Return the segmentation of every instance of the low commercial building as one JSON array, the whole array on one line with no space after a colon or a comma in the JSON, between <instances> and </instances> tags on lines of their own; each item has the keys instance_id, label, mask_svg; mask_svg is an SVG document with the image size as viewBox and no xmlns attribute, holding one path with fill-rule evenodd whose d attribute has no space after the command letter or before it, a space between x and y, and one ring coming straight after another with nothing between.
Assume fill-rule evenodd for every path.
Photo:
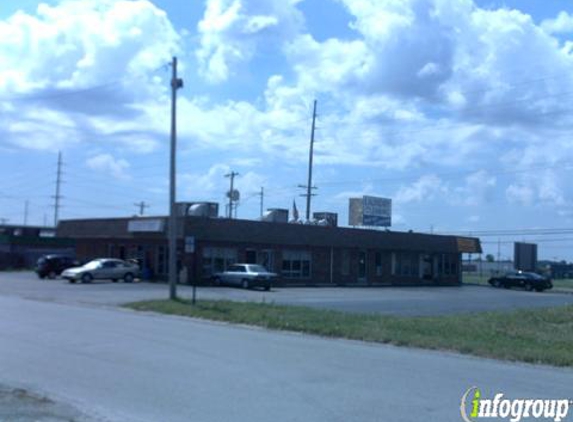
<instances>
[{"instance_id":1,"label":"low commercial building","mask_svg":"<svg viewBox=\"0 0 573 422\"><path fill-rule=\"evenodd\" d=\"M286 285L458 285L461 281L461 253L481 253L479 239L408 232L260 221L186 216L178 218L178 263L180 282L186 283L209 284L213 273L223 271L234 262L257 263L280 275L280 282ZM75 240L78 259L86 259L99 257L136 258L142 263L144 277L164 278L168 272L167 217L61 220L57 235Z\"/></svg>"},{"instance_id":2,"label":"low commercial building","mask_svg":"<svg viewBox=\"0 0 573 422\"><path fill-rule=\"evenodd\" d=\"M0 269L13 269L30 268L34 266L38 258L44 254L57 253L72 255L75 253L75 246L72 239L64 239L55 237L55 229L52 227L32 226L14 225L0 225Z\"/></svg>"}]
</instances>

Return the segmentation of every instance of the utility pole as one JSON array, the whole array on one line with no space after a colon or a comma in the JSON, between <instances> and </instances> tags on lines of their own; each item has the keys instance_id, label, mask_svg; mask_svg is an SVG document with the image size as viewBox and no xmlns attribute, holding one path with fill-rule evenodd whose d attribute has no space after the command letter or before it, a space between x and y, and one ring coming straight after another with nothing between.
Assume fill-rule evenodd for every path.
<instances>
[{"instance_id":1,"label":"utility pole","mask_svg":"<svg viewBox=\"0 0 573 422\"><path fill-rule=\"evenodd\" d=\"M60 187L62 180L61 181L62 165L62 156L61 151L58 154L57 172L56 179L56 189L54 199L55 200L54 207L54 227L58 227L57 226L59 219L60 199L62 198L60 194Z\"/></svg>"},{"instance_id":2,"label":"utility pole","mask_svg":"<svg viewBox=\"0 0 573 422\"><path fill-rule=\"evenodd\" d=\"M311 197L317 195L312 193L312 189L318 189L312 185L312 178L313 156L314 143L315 129L316 116L317 100L314 100L312 124L310 142L309 157L308 176L308 180L307 185L299 185L300 188L306 188L306 194L301 194L301 196L306 197L306 221L310 221Z\"/></svg>"},{"instance_id":3,"label":"utility pole","mask_svg":"<svg viewBox=\"0 0 573 422\"><path fill-rule=\"evenodd\" d=\"M497 259L498 265L498 273L502 272L501 271L501 260L500 262L501 256L501 240L498 238Z\"/></svg>"},{"instance_id":4,"label":"utility pole","mask_svg":"<svg viewBox=\"0 0 573 422\"><path fill-rule=\"evenodd\" d=\"M258 194L260 197L260 216L262 219L263 215L263 211L264 195L264 189L262 186L259 194Z\"/></svg>"},{"instance_id":5,"label":"utility pole","mask_svg":"<svg viewBox=\"0 0 573 422\"><path fill-rule=\"evenodd\" d=\"M24 226L27 226L28 215L28 211L29 201L27 200L25 201L24 216L24 220L23 222Z\"/></svg>"},{"instance_id":6,"label":"utility pole","mask_svg":"<svg viewBox=\"0 0 573 422\"><path fill-rule=\"evenodd\" d=\"M230 178L230 189L228 193L229 200L228 209L228 216L231 220L233 218L233 214L234 194L234 178L240 174L238 172L230 171L232 172L224 176Z\"/></svg>"},{"instance_id":7,"label":"utility pole","mask_svg":"<svg viewBox=\"0 0 573 422\"><path fill-rule=\"evenodd\" d=\"M175 207L176 197L176 139L177 135L176 130L176 110L177 90L183 87L183 80L177 77L177 58L173 56L172 63L172 72L171 87L172 91L171 112L171 133L170 156L170 204L169 227L168 234L169 258L168 267L170 292L169 296L171 300L175 300L177 297L176 287L178 274L177 273L177 238L176 205Z\"/></svg>"},{"instance_id":8,"label":"utility pole","mask_svg":"<svg viewBox=\"0 0 573 422\"><path fill-rule=\"evenodd\" d=\"M150 206L151 205L147 204L143 201L139 202L141 203L134 203L134 207L135 206L139 208L139 215L142 216L144 215L144 212L145 208L149 208Z\"/></svg>"}]
</instances>

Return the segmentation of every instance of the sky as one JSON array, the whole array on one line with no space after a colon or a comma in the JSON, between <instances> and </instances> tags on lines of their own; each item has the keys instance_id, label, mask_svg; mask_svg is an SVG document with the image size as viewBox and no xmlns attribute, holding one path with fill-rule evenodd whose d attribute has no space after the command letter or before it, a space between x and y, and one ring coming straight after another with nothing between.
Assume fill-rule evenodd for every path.
<instances>
[{"instance_id":1,"label":"sky","mask_svg":"<svg viewBox=\"0 0 573 422\"><path fill-rule=\"evenodd\" d=\"M573 65L573 3L567 0L145 0L80 0L55 1L9 0L0 2L0 218L11 224L53 224L58 152L63 154L60 219L130 216L140 212L136 204L145 201L145 215L166 215L169 201L170 59L177 56L184 87L177 92L177 201L217 201L223 215L231 170L239 173L234 182L241 196L237 212L238 218L258 219L262 187L264 208L292 208L294 200L301 215L305 212L304 190L297 186L306 184L313 101L317 100L313 184L316 188L311 210L337 212L343 226L348 223L348 198L368 195L392 198L392 230L475 235L481 238L484 251L502 259L513 257L513 241L538 242L540 259L573 260Z\"/></svg>"}]
</instances>

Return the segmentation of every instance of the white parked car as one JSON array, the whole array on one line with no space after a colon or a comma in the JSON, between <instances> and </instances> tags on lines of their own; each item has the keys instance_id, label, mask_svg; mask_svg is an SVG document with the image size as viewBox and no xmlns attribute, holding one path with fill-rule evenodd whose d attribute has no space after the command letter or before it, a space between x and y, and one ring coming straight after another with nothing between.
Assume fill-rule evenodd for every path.
<instances>
[{"instance_id":1,"label":"white parked car","mask_svg":"<svg viewBox=\"0 0 573 422\"><path fill-rule=\"evenodd\" d=\"M255 264L233 264L224 272L215 274L213 278L216 285L222 284L235 285L247 289L253 287L262 287L266 290L270 290L273 281L277 276L277 274L267 271L263 266Z\"/></svg>"},{"instance_id":2,"label":"white parked car","mask_svg":"<svg viewBox=\"0 0 573 422\"><path fill-rule=\"evenodd\" d=\"M82 266L67 269L61 273L62 278L66 279L71 283L78 281L84 283L88 283L95 279L111 279L114 283L121 279L128 283L132 282L139 273L139 266L135 263L118 259L104 258L90 261Z\"/></svg>"}]
</instances>

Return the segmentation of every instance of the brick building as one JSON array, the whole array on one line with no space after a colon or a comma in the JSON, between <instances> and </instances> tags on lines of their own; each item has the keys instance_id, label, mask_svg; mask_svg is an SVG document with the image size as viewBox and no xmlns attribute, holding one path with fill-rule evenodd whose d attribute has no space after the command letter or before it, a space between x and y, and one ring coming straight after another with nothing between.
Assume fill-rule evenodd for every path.
<instances>
[{"instance_id":1,"label":"brick building","mask_svg":"<svg viewBox=\"0 0 573 422\"><path fill-rule=\"evenodd\" d=\"M209 284L213 274L236 262L259 263L280 275L280 282L289 285L453 285L461 283L461 253L481 253L479 239L405 232L244 220L185 216L178 219L178 266L181 270L180 281L186 283ZM78 259L87 259L99 257L136 258L140 260L145 277L164 278L168 272L167 217L73 220L61 221L58 227L58 236L75 239Z\"/></svg>"},{"instance_id":2,"label":"brick building","mask_svg":"<svg viewBox=\"0 0 573 422\"><path fill-rule=\"evenodd\" d=\"M55 229L50 227L15 225L0 225L0 269L15 268L29 268L33 267L40 256L51 253L57 253L73 255L75 249L73 240L69 239L63 239L55 237Z\"/></svg>"}]
</instances>

